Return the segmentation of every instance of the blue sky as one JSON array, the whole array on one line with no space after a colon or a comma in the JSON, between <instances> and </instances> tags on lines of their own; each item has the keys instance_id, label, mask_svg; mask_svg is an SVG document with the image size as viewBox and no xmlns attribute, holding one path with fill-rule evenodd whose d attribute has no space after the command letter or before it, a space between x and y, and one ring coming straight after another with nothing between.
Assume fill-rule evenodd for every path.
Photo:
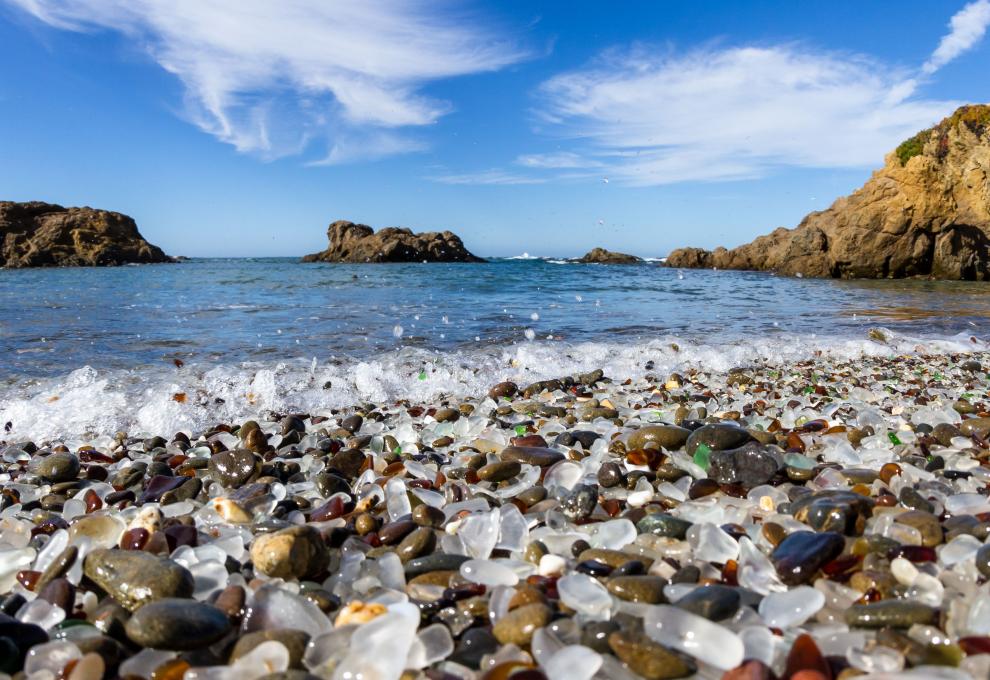
<instances>
[{"instance_id":1,"label":"blue sky","mask_svg":"<svg viewBox=\"0 0 990 680\"><path fill-rule=\"evenodd\" d=\"M135 216L144 235L171 253L198 256L298 255L324 248L326 224L337 219L457 232L480 255L577 255L596 245L656 257L679 245L735 245L778 226L788 226L860 185L898 142L965 103L990 101L989 1L789 2L415 2L389 0L0 0L0 198L97 206Z\"/></svg>"}]
</instances>

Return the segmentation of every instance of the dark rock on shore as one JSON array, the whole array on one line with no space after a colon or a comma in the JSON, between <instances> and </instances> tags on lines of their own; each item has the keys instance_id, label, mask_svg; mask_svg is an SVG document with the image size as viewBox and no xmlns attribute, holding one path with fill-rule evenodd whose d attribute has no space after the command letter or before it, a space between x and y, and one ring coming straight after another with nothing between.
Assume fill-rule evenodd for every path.
<instances>
[{"instance_id":1,"label":"dark rock on shore","mask_svg":"<svg viewBox=\"0 0 990 680\"><path fill-rule=\"evenodd\" d=\"M384 228L376 232L370 226L344 221L335 221L328 227L329 246L325 251L305 256L302 262L370 263L399 262L485 262L467 250L458 236L449 231L414 233L410 229L392 227Z\"/></svg>"},{"instance_id":2,"label":"dark rock on shore","mask_svg":"<svg viewBox=\"0 0 990 680\"><path fill-rule=\"evenodd\" d=\"M159 248L149 243L141 236L133 219L120 213L84 207L66 207L42 202L20 203L0 200L0 266L10 268L61 266L113 266L131 263L161 263L174 261Z\"/></svg>"},{"instance_id":3,"label":"dark rock on shore","mask_svg":"<svg viewBox=\"0 0 990 680\"><path fill-rule=\"evenodd\" d=\"M636 256L628 254L610 251L597 246L576 261L582 263L613 264L635 264L640 263L644 260Z\"/></svg>"},{"instance_id":4,"label":"dark rock on shore","mask_svg":"<svg viewBox=\"0 0 990 680\"><path fill-rule=\"evenodd\" d=\"M826 278L884 278L929 277L939 279L990 280L990 105L960 107L953 115L901 144L864 186L847 197L839 198L828 210L808 214L795 229L780 228L738 248L709 251L697 248L681 248L670 253L666 265L677 268L707 268L773 271L786 275Z\"/></svg>"}]
</instances>

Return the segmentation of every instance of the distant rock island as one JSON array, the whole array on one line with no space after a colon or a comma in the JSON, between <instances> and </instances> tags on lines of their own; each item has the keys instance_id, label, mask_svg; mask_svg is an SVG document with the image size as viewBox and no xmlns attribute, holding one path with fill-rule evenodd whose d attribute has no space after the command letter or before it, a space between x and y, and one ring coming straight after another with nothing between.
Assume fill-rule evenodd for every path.
<instances>
[{"instance_id":1,"label":"distant rock island","mask_svg":"<svg viewBox=\"0 0 990 680\"><path fill-rule=\"evenodd\" d=\"M486 262L467 250L458 236L449 231L414 233L410 229L392 227L384 228L376 232L369 226L342 220L331 223L327 232L329 243L327 250L303 257L302 262L362 263L426 262Z\"/></svg>"},{"instance_id":2,"label":"distant rock island","mask_svg":"<svg viewBox=\"0 0 990 680\"><path fill-rule=\"evenodd\" d=\"M120 213L84 207L66 207L42 202L22 202L0 201L0 267L15 268L69 266L112 266L133 263L161 263L174 261L159 248L149 243L141 236L133 219Z\"/></svg>"},{"instance_id":3,"label":"distant rock island","mask_svg":"<svg viewBox=\"0 0 990 680\"><path fill-rule=\"evenodd\" d=\"M775 271L781 274L831 278L888 278L921 277L962 280L990 280L990 105L964 106L933 127L917 134L886 156L885 166L873 174L863 187L847 197L840 198L827 210L808 214L795 229L780 228L745 245L730 250L718 247L714 252L696 248L682 248L669 253L666 266L681 268L708 268Z\"/></svg>"},{"instance_id":4,"label":"distant rock island","mask_svg":"<svg viewBox=\"0 0 990 680\"><path fill-rule=\"evenodd\" d=\"M596 247L582 257L574 261L584 263L611 264L635 264L643 262L641 258L628 254L610 251L600 247Z\"/></svg>"}]
</instances>

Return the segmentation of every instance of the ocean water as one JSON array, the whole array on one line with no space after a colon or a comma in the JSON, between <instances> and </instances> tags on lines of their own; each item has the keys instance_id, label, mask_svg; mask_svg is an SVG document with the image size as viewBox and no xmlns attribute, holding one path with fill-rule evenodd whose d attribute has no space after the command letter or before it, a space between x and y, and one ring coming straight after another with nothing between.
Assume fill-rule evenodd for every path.
<instances>
[{"instance_id":1,"label":"ocean water","mask_svg":"<svg viewBox=\"0 0 990 680\"><path fill-rule=\"evenodd\" d=\"M179 264L95 269L0 270L0 426L7 426L6 438L61 438L73 442L97 440L119 430L143 434L168 434L273 412L313 412L370 401L423 400L481 393L500 379L528 381L601 367L612 377L639 377L652 360L655 374L694 365L720 370L758 360L783 362L821 351L840 357L900 352L985 350L990 323L990 287L979 283L911 281L826 281L737 272L673 270L651 263L633 266L584 265L537 259L504 259L483 264L303 265L292 259L196 259ZM869 339L870 328L886 328L887 343Z\"/></svg>"}]
</instances>

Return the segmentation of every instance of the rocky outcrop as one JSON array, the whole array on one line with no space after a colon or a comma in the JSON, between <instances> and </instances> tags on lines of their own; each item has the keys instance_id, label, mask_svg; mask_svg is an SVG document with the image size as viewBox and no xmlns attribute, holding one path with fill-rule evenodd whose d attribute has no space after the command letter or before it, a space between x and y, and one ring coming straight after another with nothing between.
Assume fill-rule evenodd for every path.
<instances>
[{"instance_id":1,"label":"rocky outcrop","mask_svg":"<svg viewBox=\"0 0 990 680\"><path fill-rule=\"evenodd\" d=\"M714 252L691 247L676 250L669 254L666 266L682 268L708 268L774 271L786 275L840 278L882 278L927 277L942 279L990 280L990 105L964 106L935 126L904 142L886 157L886 163L856 192L837 201L825 211L811 213L794 229L781 228L734 249L717 248Z\"/></svg>"},{"instance_id":2,"label":"rocky outcrop","mask_svg":"<svg viewBox=\"0 0 990 680\"><path fill-rule=\"evenodd\" d=\"M329 247L322 252L304 256L303 262L371 263L406 262L485 262L466 249L458 236L449 231L414 233L410 229L390 227L375 232L370 226L345 221L337 221L330 224L328 231Z\"/></svg>"},{"instance_id":3,"label":"rocky outcrop","mask_svg":"<svg viewBox=\"0 0 990 680\"><path fill-rule=\"evenodd\" d=\"M585 263L610 264L636 264L642 262L641 258L628 254L610 251L599 247L595 247L576 262Z\"/></svg>"},{"instance_id":4,"label":"rocky outcrop","mask_svg":"<svg viewBox=\"0 0 990 680\"><path fill-rule=\"evenodd\" d=\"M60 266L110 266L131 263L160 263L173 261L161 249L149 243L141 236L133 219L123 214L85 207L71 208L40 202L23 203L0 201L0 266L12 268Z\"/></svg>"}]
</instances>

